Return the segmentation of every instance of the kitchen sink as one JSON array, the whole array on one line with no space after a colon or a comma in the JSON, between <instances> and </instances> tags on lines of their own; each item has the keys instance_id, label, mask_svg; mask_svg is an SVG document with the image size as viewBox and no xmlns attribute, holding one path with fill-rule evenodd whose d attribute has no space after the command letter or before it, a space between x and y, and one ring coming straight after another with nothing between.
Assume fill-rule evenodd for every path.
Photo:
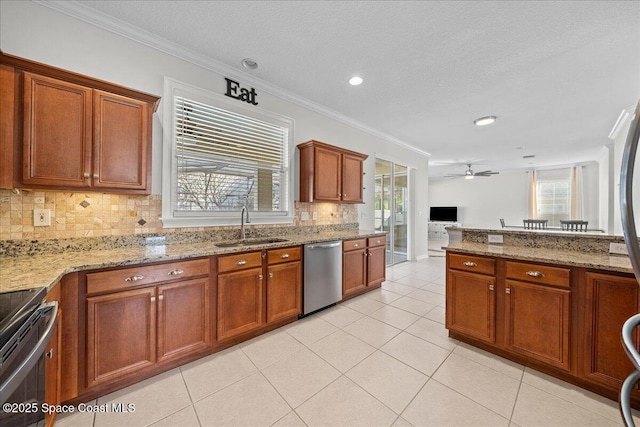
<instances>
[{"instance_id":1,"label":"kitchen sink","mask_svg":"<svg viewBox=\"0 0 640 427\"><path fill-rule=\"evenodd\" d=\"M225 248L234 247L242 247L273 243L284 242L288 241L287 239L277 238L263 238L265 239L247 240L242 241L222 242L214 244L217 247Z\"/></svg>"}]
</instances>

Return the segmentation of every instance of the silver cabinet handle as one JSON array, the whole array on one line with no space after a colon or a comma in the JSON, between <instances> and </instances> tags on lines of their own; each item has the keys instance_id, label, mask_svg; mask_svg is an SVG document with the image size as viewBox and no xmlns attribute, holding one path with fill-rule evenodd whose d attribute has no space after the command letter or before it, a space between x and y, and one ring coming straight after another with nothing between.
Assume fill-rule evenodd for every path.
<instances>
[{"instance_id":1,"label":"silver cabinet handle","mask_svg":"<svg viewBox=\"0 0 640 427\"><path fill-rule=\"evenodd\" d=\"M463 262L463 265L470 267L476 267L477 265L477 263L470 261L467 261Z\"/></svg>"},{"instance_id":2,"label":"silver cabinet handle","mask_svg":"<svg viewBox=\"0 0 640 427\"><path fill-rule=\"evenodd\" d=\"M263 280L263 276L261 273L258 277L259 280Z\"/></svg>"},{"instance_id":3,"label":"silver cabinet handle","mask_svg":"<svg viewBox=\"0 0 640 427\"><path fill-rule=\"evenodd\" d=\"M55 350L51 349L46 353L46 357L50 359L54 358L53 357L54 351Z\"/></svg>"},{"instance_id":4,"label":"silver cabinet handle","mask_svg":"<svg viewBox=\"0 0 640 427\"><path fill-rule=\"evenodd\" d=\"M85 179L90 177L90 174L88 172L84 172L83 174L83 178L85 178Z\"/></svg>"},{"instance_id":5,"label":"silver cabinet handle","mask_svg":"<svg viewBox=\"0 0 640 427\"><path fill-rule=\"evenodd\" d=\"M184 271L179 269L175 269L177 270L173 270L169 272L168 271L168 275L179 275L184 273Z\"/></svg>"},{"instance_id":6,"label":"silver cabinet handle","mask_svg":"<svg viewBox=\"0 0 640 427\"><path fill-rule=\"evenodd\" d=\"M156 299L155 295L154 297L153 295L151 298L150 296L150 301L151 303L155 303Z\"/></svg>"},{"instance_id":7,"label":"silver cabinet handle","mask_svg":"<svg viewBox=\"0 0 640 427\"><path fill-rule=\"evenodd\" d=\"M138 281L144 279L144 276L142 275L132 275L134 276L130 276L124 279L125 282L133 282Z\"/></svg>"},{"instance_id":8,"label":"silver cabinet handle","mask_svg":"<svg viewBox=\"0 0 640 427\"><path fill-rule=\"evenodd\" d=\"M163 301L164 297L162 294L158 296L158 300L161 301Z\"/></svg>"},{"instance_id":9,"label":"silver cabinet handle","mask_svg":"<svg viewBox=\"0 0 640 427\"><path fill-rule=\"evenodd\" d=\"M494 290L494 285L489 285L489 290L492 291Z\"/></svg>"},{"instance_id":10,"label":"silver cabinet handle","mask_svg":"<svg viewBox=\"0 0 640 427\"><path fill-rule=\"evenodd\" d=\"M291 256L287 253L286 253L282 255L281 254L281 258L286 259L290 257Z\"/></svg>"},{"instance_id":11,"label":"silver cabinet handle","mask_svg":"<svg viewBox=\"0 0 640 427\"><path fill-rule=\"evenodd\" d=\"M510 294L511 292L510 293L510 288L506 288L505 291L506 294Z\"/></svg>"},{"instance_id":12,"label":"silver cabinet handle","mask_svg":"<svg viewBox=\"0 0 640 427\"><path fill-rule=\"evenodd\" d=\"M248 262L245 260L240 260L236 262L236 265L241 266L246 264Z\"/></svg>"},{"instance_id":13,"label":"silver cabinet handle","mask_svg":"<svg viewBox=\"0 0 640 427\"><path fill-rule=\"evenodd\" d=\"M268 275L269 278L273 278L273 273L271 272L269 272Z\"/></svg>"},{"instance_id":14,"label":"silver cabinet handle","mask_svg":"<svg viewBox=\"0 0 640 427\"><path fill-rule=\"evenodd\" d=\"M93 175L94 180L95 179L99 179L99 174L95 173Z\"/></svg>"},{"instance_id":15,"label":"silver cabinet handle","mask_svg":"<svg viewBox=\"0 0 640 427\"><path fill-rule=\"evenodd\" d=\"M546 277L545 276L542 272L538 271L528 271L527 270L526 275L533 277L540 278Z\"/></svg>"}]
</instances>

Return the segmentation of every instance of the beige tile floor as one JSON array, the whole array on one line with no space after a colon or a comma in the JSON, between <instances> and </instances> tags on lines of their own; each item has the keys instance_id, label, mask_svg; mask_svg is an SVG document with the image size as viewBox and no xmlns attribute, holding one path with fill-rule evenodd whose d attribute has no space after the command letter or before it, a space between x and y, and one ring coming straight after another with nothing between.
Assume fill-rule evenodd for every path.
<instances>
[{"instance_id":1,"label":"beige tile floor","mask_svg":"<svg viewBox=\"0 0 640 427\"><path fill-rule=\"evenodd\" d=\"M566 383L448 338L444 324L445 258L431 257L416 263L404 263L388 269L387 280L381 288L262 336L103 397L92 403L134 403L134 413L77 413L59 417L56 426L156 426L521 426L622 426L616 403Z\"/></svg>"}]
</instances>

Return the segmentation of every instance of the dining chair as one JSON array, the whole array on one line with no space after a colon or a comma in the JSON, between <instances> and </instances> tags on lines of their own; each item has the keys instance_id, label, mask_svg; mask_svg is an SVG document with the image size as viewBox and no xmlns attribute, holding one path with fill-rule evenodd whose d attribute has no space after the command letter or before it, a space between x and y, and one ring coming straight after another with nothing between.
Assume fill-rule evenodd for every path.
<instances>
[{"instance_id":1,"label":"dining chair","mask_svg":"<svg viewBox=\"0 0 640 427\"><path fill-rule=\"evenodd\" d=\"M546 219L523 219L524 228L527 229L547 229L548 220Z\"/></svg>"},{"instance_id":2,"label":"dining chair","mask_svg":"<svg viewBox=\"0 0 640 427\"><path fill-rule=\"evenodd\" d=\"M505 222L506 221L502 218L500 218L501 227L504 228L506 227Z\"/></svg>"},{"instance_id":3,"label":"dining chair","mask_svg":"<svg viewBox=\"0 0 640 427\"><path fill-rule=\"evenodd\" d=\"M562 230L567 231L576 231L585 232L587 231L588 221L578 220L560 220Z\"/></svg>"}]
</instances>

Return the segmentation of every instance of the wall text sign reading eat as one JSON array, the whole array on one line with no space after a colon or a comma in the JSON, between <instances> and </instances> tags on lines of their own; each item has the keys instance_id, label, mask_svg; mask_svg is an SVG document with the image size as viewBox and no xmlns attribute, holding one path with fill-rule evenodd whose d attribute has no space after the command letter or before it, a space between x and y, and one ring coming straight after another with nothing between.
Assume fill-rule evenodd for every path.
<instances>
[{"instance_id":1,"label":"wall text sign reading eat","mask_svg":"<svg viewBox=\"0 0 640 427\"><path fill-rule=\"evenodd\" d=\"M240 87L239 83L228 78L225 78L227 85L227 89L225 95L254 105L258 105L258 102L256 100L257 94L254 88L248 89Z\"/></svg>"}]
</instances>

